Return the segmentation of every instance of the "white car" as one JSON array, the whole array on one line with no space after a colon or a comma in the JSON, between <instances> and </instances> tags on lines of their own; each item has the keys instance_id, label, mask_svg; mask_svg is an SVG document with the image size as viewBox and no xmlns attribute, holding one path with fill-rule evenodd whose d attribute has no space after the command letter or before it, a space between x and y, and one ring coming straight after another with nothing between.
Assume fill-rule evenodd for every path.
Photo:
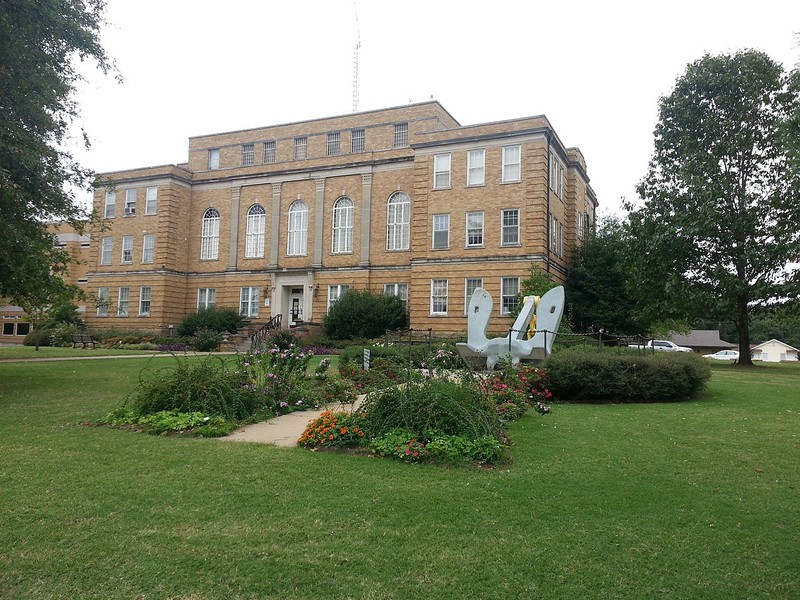
<instances>
[{"instance_id":1,"label":"white car","mask_svg":"<svg viewBox=\"0 0 800 600\"><path fill-rule=\"evenodd\" d=\"M739 357L739 352L734 350L722 350L713 354L709 354L703 355L704 358L708 358L718 360L738 361Z\"/></svg>"}]
</instances>

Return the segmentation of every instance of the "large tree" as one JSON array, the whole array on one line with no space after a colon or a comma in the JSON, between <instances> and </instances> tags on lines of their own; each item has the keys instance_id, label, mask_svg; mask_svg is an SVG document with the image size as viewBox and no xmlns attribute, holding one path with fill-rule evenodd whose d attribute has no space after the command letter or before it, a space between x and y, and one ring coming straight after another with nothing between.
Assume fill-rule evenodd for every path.
<instances>
[{"instance_id":1,"label":"large tree","mask_svg":"<svg viewBox=\"0 0 800 600\"><path fill-rule=\"evenodd\" d=\"M104 73L113 67L97 39L105 8L104 0L1 0L0 5L0 297L7 297L21 305L38 304L50 289L54 301L64 291L59 279L72 259L69 254L56 248L45 221L66 221L80 229L88 216L76 200L76 191L90 189L91 173L78 165L68 150L70 128L78 116L74 93L81 76L77 68L78 61L93 60Z\"/></svg>"},{"instance_id":2,"label":"large tree","mask_svg":"<svg viewBox=\"0 0 800 600\"><path fill-rule=\"evenodd\" d=\"M654 153L646 176L637 188L644 204L628 215L632 244L632 282L639 297L651 314L663 318L708 318L733 321L737 326L742 364L750 364L750 320L761 311L794 301L798 295L800 273L790 265L800 254L800 176L797 163L792 161L785 131L800 102L782 66L761 52L749 50L727 55L708 55L689 65L671 93L660 101Z\"/></svg>"}]
</instances>

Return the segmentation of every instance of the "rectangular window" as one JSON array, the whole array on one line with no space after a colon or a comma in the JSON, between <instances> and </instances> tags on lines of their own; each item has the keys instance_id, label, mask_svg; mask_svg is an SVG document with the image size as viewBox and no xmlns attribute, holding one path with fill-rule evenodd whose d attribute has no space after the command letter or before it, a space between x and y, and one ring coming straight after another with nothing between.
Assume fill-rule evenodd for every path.
<instances>
[{"instance_id":1,"label":"rectangular window","mask_svg":"<svg viewBox=\"0 0 800 600\"><path fill-rule=\"evenodd\" d=\"M117 315L120 316L127 317L129 313L129 305L130 289L127 287L120 287L118 291L118 296Z\"/></svg>"},{"instance_id":2,"label":"rectangular window","mask_svg":"<svg viewBox=\"0 0 800 600\"><path fill-rule=\"evenodd\" d=\"M112 264L113 238L111 237L103 237L101 240L101 246L100 265L108 265Z\"/></svg>"},{"instance_id":3,"label":"rectangular window","mask_svg":"<svg viewBox=\"0 0 800 600\"><path fill-rule=\"evenodd\" d=\"M144 234L143 239L143 246L142 263L146 264L153 263L154 261L155 234Z\"/></svg>"},{"instance_id":4,"label":"rectangular window","mask_svg":"<svg viewBox=\"0 0 800 600\"><path fill-rule=\"evenodd\" d=\"M485 181L485 149L478 149L476 150L470 150L467 155L467 186L484 185Z\"/></svg>"},{"instance_id":5,"label":"rectangular window","mask_svg":"<svg viewBox=\"0 0 800 600\"><path fill-rule=\"evenodd\" d=\"M197 303L197 309L206 308L215 305L216 292L215 288L198 288Z\"/></svg>"},{"instance_id":6,"label":"rectangular window","mask_svg":"<svg viewBox=\"0 0 800 600\"><path fill-rule=\"evenodd\" d=\"M434 156L434 189L450 188L451 168L451 154L447 153L448 154L438 154Z\"/></svg>"},{"instance_id":7,"label":"rectangular window","mask_svg":"<svg viewBox=\"0 0 800 600\"><path fill-rule=\"evenodd\" d=\"M515 182L521 180L521 146L516 145L514 146L507 146L502 148L502 182Z\"/></svg>"},{"instance_id":8,"label":"rectangular window","mask_svg":"<svg viewBox=\"0 0 800 600\"><path fill-rule=\"evenodd\" d=\"M243 144L242 147L242 166L250 166L254 165L255 159L255 149L254 144Z\"/></svg>"},{"instance_id":9,"label":"rectangular window","mask_svg":"<svg viewBox=\"0 0 800 600\"><path fill-rule=\"evenodd\" d=\"M13 336L15 327L13 326L16 324L10 322L6 323L4 321L3 326L3 335L6 336Z\"/></svg>"},{"instance_id":10,"label":"rectangular window","mask_svg":"<svg viewBox=\"0 0 800 600\"><path fill-rule=\"evenodd\" d=\"M340 154L340 132L329 132L327 135L327 156L335 156Z\"/></svg>"},{"instance_id":11,"label":"rectangular window","mask_svg":"<svg viewBox=\"0 0 800 600\"><path fill-rule=\"evenodd\" d=\"M16 336L27 336L30 331L30 323L22 322L18 322L16 325Z\"/></svg>"},{"instance_id":12,"label":"rectangular window","mask_svg":"<svg viewBox=\"0 0 800 600\"><path fill-rule=\"evenodd\" d=\"M553 253L557 255L558 245L558 241L559 221L555 216L551 216L550 239L550 248Z\"/></svg>"},{"instance_id":13,"label":"rectangular window","mask_svg":"<svg viewBox=\"0 0 800 600\"><path fill-rule=\"evenodd\" d=\"M393 146L395 148L399 148L408 146L408 123L398 123L394 125Z\"/></svg>"},{"instance_id":14,"label":"rectangular window","mask_svg":"<svg viewBox=\"0 0 800 600\"><path fill-rule=\"evenodd\" d=\"M564 186L564 169L563 165L557 157L553 153L550 158L550 187L559 198L562 198Z\"/></svg>"},{"instance_id":15,"label":"rectangular window","mask_svg":"<svg viewBox=\"0 0 800 600\"><path fill-rule=\"evenodd\" d=\"M146 188L146 198L145 215L152 215L156 214L157 210L157 187L151 186Z\"/></svg>"},{"instance_id":16,"label":"rectangular window","mask_svg":"<svg viewBox=\"0 0 800 600\"><path fill-rule=\"evenodd\" d=\"M109 291L109 287L99 287L97 294L97 316L102 317L108 317L109 298L110 299Z\"/></svg>"},{"instance_id":17,"label":"rectangular window","mask_svg":"<svg viewBox=\"0 0 800 600\"><path fill-rule=\"evenodd\" d=\"M465 278L465 302L464 309L466 315L470 300L476 289L483 287L483 278Z\"/></svg>"},{"instance_id":18,"label":"rectangular window","mask_svg":"<svg viewBox=\"0 0 800 600\"><path fill-rule=\"evenodd\" d=\"M295 160L301 160L307 158L307 150L308 142L307 137L299 137L294 140L295 144L295 148L294 157Z\"/></svg>"},{"instance_id":19,"label":"rectangular window","mask_svg":"<svg viewBox=\"0 0 800 600\"><path fill-rule=\"evenodd\" d=\"M124 215L134 215L136 211L136 204L137 190L133 189L129 189L125 191L125 200Z\"/></svg>"},{"instance_id":20,"label":"rectangular window","mask_svg":"<svg viewBox=\"0 0 800 600\"><path fill-rule=\"evenodd\" d=\"M394 283L392 284L384 284L384 294L388 296L396 296L400 298L406 306L408 302L408 284L400 283Z\"/></svg>"},{"instance_id":21,"label":"rectangular window","mask_svg":"<svg viewBox=\"0 0 800 600\"><path fill-rule=\"evenodd\" d=\"M448 279L431 279L431 289L430 310L432 315L447 315L448 291Z\"/></svg>"},{"instance_id":22,"label":"rectangular window","mask_svg":"<svg viewBox=\"0 0 800 600\"><path fill-rule=\"evenodd\" d=\"M508 315L513 313L518 304L519 282L519 277L503 277L501 280L501 315Z\"/></svg>"},{"instance_id":23,"label":"rectangular window","mask_svg":"<svg viewBox=\"0 0 800 600\"><path fill-rule=\"evenodd\" d=\"M122 237L122 247L121 264L131 264L133 261L133 236L127 235Z\"/></svg>"},{"instance_id":24,"label":"rectangular window","mask_svg":"<svg viewBox=\"0 0 800 600\"><path fill-rule=\"evenodd\" d=\"M433 215L433 249L445 249L449 248L449 238L450 216L449 214L442 214L438 215Z\"/></svg>"},{"instance_id":25,"label":"rectangular window","mask_svg":"<svg viewBox=\"0 0 800 600\"><path fill-rule=\"evenodd\" d=\"M501 238L501 245L518 245L520 242L520 228L519 209L508 209L502 211L501 216L502 225Z\"/></svg>"},{"instance_id":26,"label":"rectangular window","mask_svg":"<svg viewBox=\"0 0 800 600\"><path fill-rule=\"evenodd\" d=\"M109 191L105 193L104 214L104 218L113 218L115 215L115 191Z\"/></svg>"},{"instance_id":27,"label":"rectangular window","mask_svg":"<svg viewBox=\"0 0 800 600\"><path fill-rule=\"evenodd\" d=\"M484 212L468 212L466 215L466 231L467 247L482 247L484 242Z\"/></svg>"},{"instance_id":28,"label":"rectangular window","mask_svg":"<svg viewBox=\"0 0 800 600\"><path fill-rule=\"evenodd\" d=\"M144 286L140 288L139 312L139 316L150 316L151 304L151 299L152 291L150 286Z\"/></svg>"},{"instance_id":29,"label":"rectangular window","mask_svg":"<svg viewBox=\"0 0 800 600\"><path fill-rule=\"evenodd\" d=\"M220 149L208 149L208 170L215 170L219 169L220 163Z\"/></svg>"},{"instance_id":30,"label":"rectangular window","mask_svg":"<svg viewBox=\"0 0 800 600\"><path fill-rule=\"evenodd\" d=\"M276 141L268 141L264 142L263 149L264 150L263 159L264 164L270 164L276 162Z\"/></svg>"},{"instance_id":31,"label":"rectangular window","mask_svg":"<svg viewBox=\"0 0 800 600\"><path fill-rule=\"evenodd\" d=\"M563 223L560 223L559 226L558 238L559 242L558 251L558 256L563 258L564 254L564 227Z\"/></svg>"},{"instance_id":32,"label":"rectangular window","mask_svg":"<svg viewBox=\"0 0 800 600\"><path fill-rule=\"evenodd\" d=\"M579 240L582 240L584 236L584 213L578 213L577 218L578 216L577 223L577 236Z\"/></svg>"},{"instance_id":33,"label":"rectangular window","mask_svg":"<svg viewBox=\"0 0 800 600\"><path fill-rule=\"evenodd\" d=\"M258 317L259 301L259 287L242 287L240 290L240 315L247 317Z\"/></svg>"},{"instance_id":34,"label":"rectangular window","mask_svg":"<svg viewBox=\"0 0 800 600\"><path fill-rule=\"evenodd\" d=\"M332 307L351 287L347 284L339 284L335 285L328 285L328 304L327 308L329 312Z\"/></svg>"},{"instance_id":35,"label":"rectangular window","mask_svg":"<svg viewBox=\"0 0 800 600\"><path fill-rule=\"evenodd\" d=\"M360 153L365 151L365 129L356 129L351 131L351 153Z\"/></svg>"}]
</instances>

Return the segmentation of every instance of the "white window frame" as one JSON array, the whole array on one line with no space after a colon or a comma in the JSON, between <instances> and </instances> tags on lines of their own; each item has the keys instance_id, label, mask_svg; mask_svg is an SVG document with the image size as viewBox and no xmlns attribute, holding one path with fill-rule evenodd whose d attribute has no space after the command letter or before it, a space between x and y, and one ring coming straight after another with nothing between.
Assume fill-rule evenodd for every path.
<instances>
[{"instance_id":1,"label":"white window frame","mask_svg":"<svg viewBox=\"0 0 800 600\"><path fill-rule=\"evenodd\" d=\"M295 147L294 152L294 160L300 160L308 158L308 138L305 136L302 136L294 138Z\"/></svg>"},{"instance_id":2,"label":"white window frame","mask_svg":"<svg viewBox=\"0 0 800 600\"><path fill-rule=\"evenodd\" d=\"M242 167L253 166L255 163L255 147L254 143L242 144Z\"/></svg>"},{"instance_id":3,"label":"white window frame","mask_svg":"<svg viewBox=\"0 0 800 600\"><path fill-rule=\"evenodd\" d=\"M288 213L287 244L287 256L305 256L307 252L308 222L308 205L302 200L296 200L290 205Z\"/></svg>"},{"instance_id":4,"label":"white window frame","mask_svg":"<svg viewBox=\"0 0 800 600\"><path fill-rule=\"evenodd\" d=\"M502 146L502 182L505 183L521 181L521 145Z\"/></svg>"},{"instance_id":5,"label":"white window frame","mask_svg":"<svg viewBox=\"0 0 800 600\"><path fill-rule=\"evenodd\" d=\"M327 156L338 156L341 152L341 139L340 132L328 132L326 138L326 142Z\"/></svg>"},{"instance_id":6,"label":"white window frame","mask_svg":"<svg viewBox=\"0 0 800 600\"><path fill-rule=\"evenodd\" d=\"M107 191L105 195L104 208L104 218L114 218L115 216L116 196L115 191Z\"/></svg>"},{"instance_id":7,"label":"white window frame","mask_svg":"<svg viewBox=\"0 0 800 600\"><path fill-rule=\"evenodd\" d=\"M581 241L584 237L584 213L577 213L577 238Z\"/></svg>"},{"instance_id":8,"label":"white window frame","mask_svg":"<svg viewBox=\"0 0 800 600\"><path fill-rule=\"evenodd\" d=\"M145 215L152 215L156 214L157 210L157 195L158 190L157 186L150 186L146 188L145 211Z\"/></svg>"},{"instance_id":9,"label":"white window frame","mask_svg":"<svg viewBox=\"0 0 800 600\"><path fill-rule=\"evenodd\" d=\"M155 237L156 238L155 234L143 234L142 251L142 264L150 264L154 262Z\"/></svg>"},{"instance_id":10,"label":"white window frame","mask_svg":"<svg viewBox=\"0 0 800 600\"><path fill-rule=\"evenodd\" d=\"M408 132L409 134L408 121L403 123L398 123L394 124L393 137L393 148L400 148L408 146Z\"/></svg>"},{"instance_id":11,"label":"white window frame","mask_svg":"<svg viewBox=\"0 0 800 600\"><path fill-rule=\"evenodd\" d=\"M400 298L407 307L408 303L408 283L391 283L389 284L384 284L384 295L391 296L396 296Z\"/></svg>"},{"instance_id":12,"label":"white window frame","mask_svg":"<svg viewBox=\"0 0 800 600\"><path fill-rule=\"evenodd\" d=\"M351 131L351 153L361 153L365 151L365 129L355 129Z\"/></svg>"},{"instance_id":13,"label":"white window frame","mask_svg":"<svg viewBox=\"0 0 800 600\"><path fill-rule=\"evenodd\" d=\"M216 288L199 288L197 296L197 309L206 308L215 305L216 301Z\"/></svg>"},{"instance_id":14,"label":"white window frame","mask_svg":"<svg viewBox=\"0 0 800 600\"><path fill-rule=\"evenodd\" d=\"M219 241L220 223L221 219L219 211L214 208L210 208L205 211L202 219L201 238L201 251L200 256L201 260L217 260L219 257Z\"/></svg>"},{"instance_id":15,"label":"white window frame","mask_svg":"<svg viewBox=\"0 0 800 600\"><path fill-rule=\"evenodd\" d=\"M332 253L349 253L353 252L354 219L354 205L353 200L346 196L342 196L336 200L333 206L332 233Z\"/></svg>"},{"instance_id":16,"label":"white window frame","mask_svg":"<svg viewBox=\"0 0 800 600\"><path fill-rule=\"evenodd\" d=\"M110 295L108 287L103 286L98 288L97 297L97 308L96 315L99 317L108 317L108 310L110 299Z\"/></svg>"},{"instance_id":17,"label":"white window frame","mask_svg":"<svg viewBox=\"0 0 800 600\"><path fill-rule=\"evenodd\" d=\"M556 196L563 199L565 169L563 164L555 154L551 154L550 159L550 187L554 192Z\"/></svg>"},{"instance_id":18,"label":"white window frame","mask_svg":"<svg viewBox=\"0 0 800 600\"><path fill-rule=\"evenodd\" d=\"M430 315L448 315L448 291L449 283L448 279L431 279L430 298Z\"/></svg>"},{"instance_id":19,"label":"white window frame","mask_svg":"<svg viewBox=\"0 0 800 600\"><path fill-rule=\"evenodd\" d=\"M520 209L505 209L501 210L501 246L516 246L520 245ZM508 233L510 238L513 231L516 239L512 241L507 241L507 235ZM516 215L516 223L510 223L510 218L512 215Z\"/></svg>"},{"instance_id":20,"label":"white window frame","mask_svg":"<svg viewBox=\"0 0 800 600\"><path fill-rule=\"evenodd\" d=\"M220 167L220 149L218 148L208 149L208 170L218 170Z\"/></svg>"},{"instance_id":21,"label":"white window frame","mask_svg":"<svg viewBox=\"0 0 800 600\"><path fill-rule=\"evenodd\" d=\"M449 248L450 214L434 214L432 218L432 249L444 250Z\"/></svg>"},{"instance_id":22,"label":"white window frame","mask_svg":"<svg viewBox=\"0 0 800 600\"><path fill-rule=\"evenodd\" d=\"M100 265L111 265L113 258L113 237L104 237L101 239L100 260Z\"/></svg>"},{"instance_id":23,"label":"white window frame","mask_svg":"<svg viewBox=\"0 0 800 600\"><path fill-rule=\"evenodd\" d=\"M136 213L137 189L126 189L125 192L125 196L124 215L133 215Z\"/></svg>"},{"instance_id":24,"label":"white window frame","mask_svg":"<svg viewBox=\"0 0 800 600\"><path fill-rule=\"evenodd\" d=\"M245 258L260 258L264 257L265 245L266 217L266 211L264 207L259 204L254 204L248 209L246 223L245 250Z\"/></svg>"},{"instance_id":25,"label":"white window frame","mask_svg":"<svg viewBox=\"0 0 800 600\"><path fill-rule=\"evenodd\" d=\"M404 251L409 250L410 244L411 202L409 195L401 191L397 191L390 196L387 202L387 236L386 249L392 251Z\"/></svg>"},{"instance_id":26,"label":"white window frame","mask_svg":"<svg viewBox=\"0 0 800 600\"><path fill-rule=\"evenodd\" d=\"M449 189L451 186L451 166L452 158L450 153L434 154L434 174L433 189Z\"/></svg>"},{"instance_id":27,"label":"white window frame","mask_svg":"<svg viewBox=\"0 0 800 600\"><path fill-rule=\"evenodd\" d=\"M466 233L465 237L466 241L466 246L471 248L482 247L484 246L484 211L473 211L466 213L465 221ZM471 218L475 220L471 225L470 221ZM479 225L475 224L479 220Z\"/></svg>"},{"instance_id":28,"label":"white window frame","mask_svg":"<svg viewBox=\"0 0 800 600\"><path fill-rule=\"evenodd\" d=\"M253 318L258 317L260 290L260 288L252 286L244 286L240 288L240 308L239 312L241 316Z\"/></svg>"},{"instance_id":29,"label":"white window frame","mask_svg":"<svg viewBox=\"0 0 800 600\"><path fill-rule=\"evenodd\" d=\"M465 292L464 309L464 313L467 314L469 302L474 291L478 288L483 288L483 278L467 277L469 278L465 278L465 287L464 285Z\"/></svg>"},{"instance_id":30,"label":"white window frame","mask_svg":"<svg viewBox=\"0 0 800 600\"><path fill-rule=\"evenodd\" d=\"M263 142L263 164L270 164L275 163L277 158L277 154L276 141L271 140Z\"/></svg>"},{"instance_id":31,"label":"white window frame","mask_svg":"<svg viewBox=\"0 0 800 600\"><path fill-rule=\"evenodd\" d=\"M467 186L480 186L485 185L485 149L474 149L467 152Z\"/></svg>"},{"instance_id":32,"label":"white window frame","mask_svg":"<svg viewBox=\"0 0 800 600\"><path fill-rule=\"evenodd\" d=\"M520 277L502 277L500 282L501 298L500 314L506 316L512 314L514 309L518 306L518 298L520 281Z\"/></svg>"},{"instance_id":33,"label":"white window frame","mask_svg":"<svg viewBox=\"0 0 800 600\"><path fill-rule=\"evenodd\" d=\"M121 317L126 317L129 315L130 293L130 287L119 287L118 290L117 315Z\"/></svg>"},{"instance_id":34,"label":"white window frame","mask_svg":"<svg viewBox=\"0 0 800 600\"><path fill-rule=\"evenodd\" d=\"M327 311L329 312L333 306L346 292L350 290L350 284L335 284L333 285L329 285L328 288Z\"/></svg>"},{"instance_id":35,"label":"white window frame","mask_svg":"<svg viewBox=\"0 0 800 600\"><path fill-rule=\"evenodd\" d=\"M126 235L122 237L121 264L133 264L133 252L134 236L130 235Z\"/></svg>"},{"instance_id":36,"label":"white window frame","mask_svg":"<svg viewBox=\"0 0 800 600\"><path fill-rule=\"evenodd\" d=\"M139 296L139 316L150 316L152 299L152 286L141 286Z\"/></svg>"}]
</instances>

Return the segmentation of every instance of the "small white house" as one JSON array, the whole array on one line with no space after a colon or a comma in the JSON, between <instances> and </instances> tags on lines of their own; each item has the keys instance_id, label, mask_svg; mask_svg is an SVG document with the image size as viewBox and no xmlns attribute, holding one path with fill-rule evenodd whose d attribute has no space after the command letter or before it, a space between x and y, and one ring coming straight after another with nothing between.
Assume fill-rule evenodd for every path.
<instances>
[{"instance_id":1,"label":"small white house","mask_svg":"<svg viewBox=\"0 0 800 600\"><path fill-rule=\"evenodd\" d=\"M800 350L776 339L772 339L752 347L752 356L753 360L760 360L766 362L789 362L798 361L798 354L800 354Z\"/></svg>"}]
</instances>

